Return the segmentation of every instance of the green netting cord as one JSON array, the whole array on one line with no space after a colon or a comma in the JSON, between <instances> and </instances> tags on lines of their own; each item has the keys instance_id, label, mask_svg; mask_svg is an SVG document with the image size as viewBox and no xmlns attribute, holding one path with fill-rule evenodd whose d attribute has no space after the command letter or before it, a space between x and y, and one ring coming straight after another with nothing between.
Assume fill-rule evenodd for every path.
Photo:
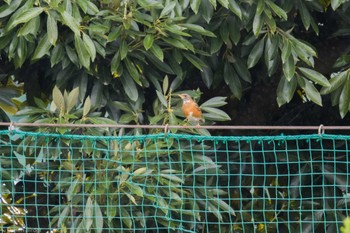
<instances>
[{"instance_id":1,"label":"green netting cord","mask_svg":"<svg viewBox=\"0 0 350 233\"><path fill-rule=\"evenodd\" d=\"M205 136L178 134L161 134L134 136L107 136L67 135L0 130L0 193L1 197L0 230L6 232L153 232L339 232L343 220L349 215L349 161L348 148L350 136L328 134L261 136Z\"/></svg>"}]
</instances>

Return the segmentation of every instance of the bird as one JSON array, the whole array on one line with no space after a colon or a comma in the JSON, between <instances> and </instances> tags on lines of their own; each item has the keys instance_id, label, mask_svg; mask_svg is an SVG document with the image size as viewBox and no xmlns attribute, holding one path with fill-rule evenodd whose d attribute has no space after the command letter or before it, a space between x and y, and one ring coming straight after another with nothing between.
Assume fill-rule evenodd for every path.
<instances>
[{"instance_id":1,"label":"bird","mask_svg":"<svg viewBox=\"0 0 350 233\"><path fill-rule=\"evenodd\" d=\"M192 99L190 95L186 94L179 94L178 96L182 99L183 103L182 104L182 109L183 113L188 121L191 122L195 122L198 126L200 121L204 122L204 120L202 117L202 112L200 108L196 102Z\"/></svg>"}]
</instances>

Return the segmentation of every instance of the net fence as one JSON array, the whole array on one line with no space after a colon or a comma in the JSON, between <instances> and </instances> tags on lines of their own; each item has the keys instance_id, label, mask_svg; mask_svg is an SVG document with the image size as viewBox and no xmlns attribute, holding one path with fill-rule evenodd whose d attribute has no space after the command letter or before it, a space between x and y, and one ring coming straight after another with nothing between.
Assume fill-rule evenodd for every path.
<instances>
[{"instance_id":1,"label":"net fence","mask_svg":"<svg viewBox=\"0 0 350 233\"><path fill-rule=\"evenodd\" d=\"M156 134L137 136L100 136L66 135L17 131L0 131L0 204L0 231L5 232L218 232L339 232L343 219L349 215L349 146L350 136L324 134L321 138L318 134L286 136L204 136L180 134Z\"/></svg>"}]
</instances>

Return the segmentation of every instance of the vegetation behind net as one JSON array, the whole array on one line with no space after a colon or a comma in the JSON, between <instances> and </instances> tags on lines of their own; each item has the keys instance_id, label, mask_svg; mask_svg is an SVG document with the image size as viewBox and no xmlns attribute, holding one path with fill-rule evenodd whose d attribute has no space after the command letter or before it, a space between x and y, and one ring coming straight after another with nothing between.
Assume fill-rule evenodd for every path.
<instances>
[{"instance_id":1,"label":"vegetation behind net","mask_svg":"<svg viewBox=\"0 0 350 233\"><path fill-rule=\"evenodd\" d=\"M349 164L348 147L350 136L322 135L235 137L201 136L178 134L160 134L137 136L98 136L66 135L15 131L11 133L7 131L0 131L1 138L0 149L0 183L1 204L0 230L11 232L53 231L58 232L248 232L337 232L343 219L348 215Z\"/></svg>"}]
</instances>

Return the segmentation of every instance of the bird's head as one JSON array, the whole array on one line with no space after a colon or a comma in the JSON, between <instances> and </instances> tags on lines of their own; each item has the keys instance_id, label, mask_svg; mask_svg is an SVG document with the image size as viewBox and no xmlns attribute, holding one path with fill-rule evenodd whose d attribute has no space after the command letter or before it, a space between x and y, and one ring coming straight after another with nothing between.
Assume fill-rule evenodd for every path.
<instances>
[{"instance_id":1,"label":"bird's head","mask_svg":"<svg viewBox=\"0 0 350 233\"><path fill-rule=\"evenodd\" d=\"M177 95L183 100L183 102L191 101L192 99L190 95L183 93L185 94L181 94Z\"/></svg>"}]
</instances>

